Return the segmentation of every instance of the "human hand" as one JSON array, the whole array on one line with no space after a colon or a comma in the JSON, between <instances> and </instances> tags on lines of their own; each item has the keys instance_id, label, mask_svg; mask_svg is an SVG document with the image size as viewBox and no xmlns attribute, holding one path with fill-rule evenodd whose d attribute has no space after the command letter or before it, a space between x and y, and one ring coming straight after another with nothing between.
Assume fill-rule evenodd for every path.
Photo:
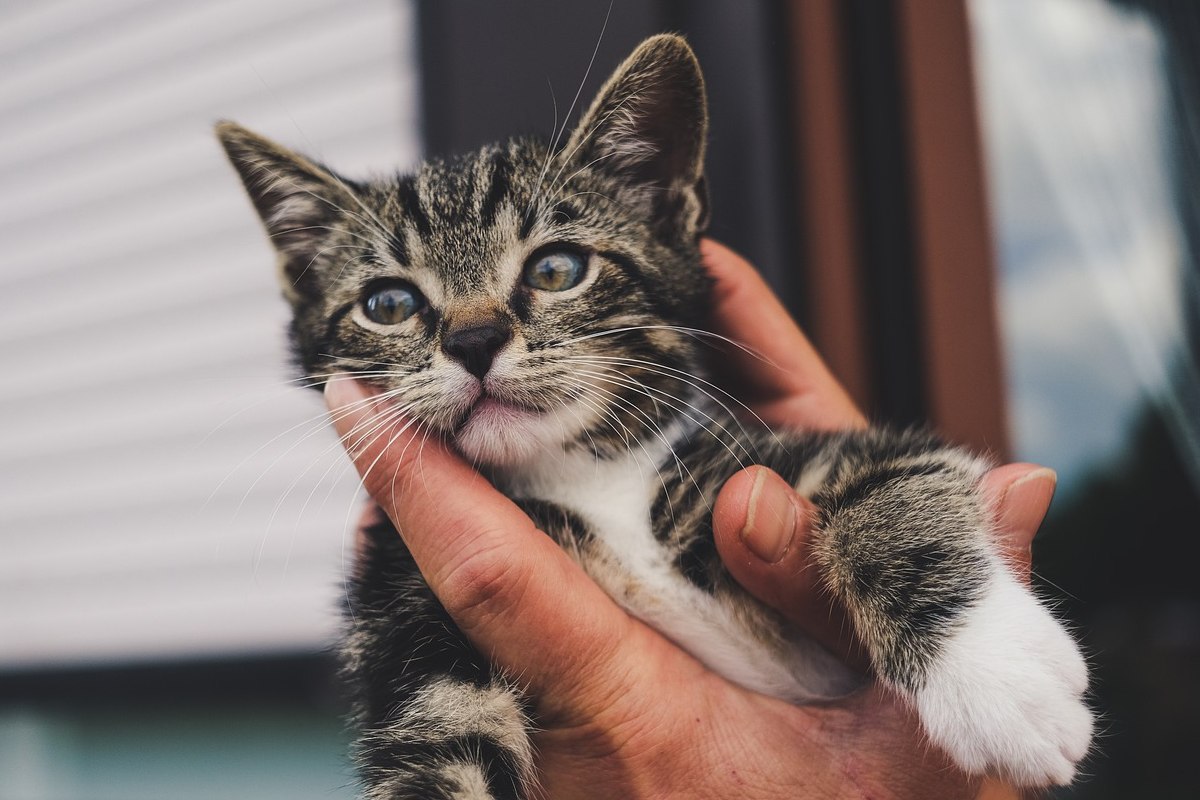
<instances>
[{"instance_id":1,"label":"human hand","mask_svg":"<svg viewBox=\"0 0 1200 800\"><path fill-rule=\"evenodd\" d=\"M801 786L814 796L973 797L978 785L955 771L923 742L912 716L889 695L873 687L836 705L797 707L742 690L710 672L667 640L622 612L509 501L441 444L411 431L384 428L381 435L349 444L367 487L399 528L430 585L467 636L492 660L524 680L542 728L536 739L547 796L772 797L791 795ZM736 288L731 306L718 273L719 308L736 310L739 297L752 308L767 342L754 341L755 331L724 330L764 351L784 368L808 370L789 380L775 379L765 368L749 380L759 412L773 422L833 427L863 422L765 286ZM820 620L818 592L803 582L804 514L797 513L792 545L777 562L753 561L740 534L748 517L737 514L772 497L771 475L759 471L734 476L718 501L718 543L733 573L764 599L780 607L805 628ZM338 379L326 391L340 433L369 429L375 408L360 386ZM725 260L718 246L705 244L713 271L750 267ZM997 483L1012 486L1016 477L1000 475ZM1002 519L1013 501L998 502ZM786 503L804 503L784 493Z\"/></svg>"},{"instance_id":2,"label":"human hand","mask_svg":"<svg viewBox=\"0 0 1200 800\"><path fill-rule=\"evenodd\" d=\"M736 351L724 360L731 385L744 387L750 407L772 426L835 429L866 426L865 419L758 273L739 255L710 239L701 245L706 267L714 279L714 331L741 343L762 358ZM724 562L738 581L761 600L776 608L828 647L853 660L859 658L849 625L838 608L828 605L814 571L807 568L809 524L816 509L772 471L754 465L732 476L725 484L714 506L714 534ZM1028 580L1030 545L1048 509L1056 482L1053 470L1021 462L995 468L984 477L983 490L994 508L996 533L1014 571Z\"/></svg>"},{"instance_id":3,"label":"human hand","mask_svg":"<svg viewBox=\"0 0 1200 800\"><path fill-rule=\"evenodd\" d=\"M739 353L723 362L731 368L730 384L748 388L748 402L767 423L779 426L835 429L863 426L867 422L757 272L740 255L708 239L701 244L706 266L715 280L714 329L765 357L771 363ZM809 566L808 545L815 508L772 471L755 465L735 474L726 482L714 506L714 538L725 565L742 586L851 663L865 667L867 662L841 609L833 605L819 586L819 576ZM994 531L1014 571L1028 581L1031 543L1048 509L1057 483L1054 471L1034 464L1016 463L994 468L983 479L983 491L990 499L994 515ZM886 699L874 691L859 698L858 710L868 717L887 709L873 704ZM977 797L997 798L1018 796L1014 790L989 779ZM914 724L896 729L898 736L921 736Z\"/></svg>"}]
</instances>

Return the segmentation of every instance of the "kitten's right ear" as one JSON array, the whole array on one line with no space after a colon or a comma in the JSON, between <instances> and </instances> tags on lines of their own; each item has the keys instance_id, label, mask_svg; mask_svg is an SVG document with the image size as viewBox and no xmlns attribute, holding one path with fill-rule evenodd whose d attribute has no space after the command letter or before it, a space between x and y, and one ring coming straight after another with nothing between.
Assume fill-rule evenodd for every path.
<instances>
[{"instance_id":1,"label":"kitten's right ear","mask_svg":"<svg viewBox=\"0 0 1200 800\"><path fill-rule=\"evenodd\" d=\"M356 203L348 182L320 164L289 150L231 121L221 121L216 126L216 134L230 161L238 172L279 256L280 282L288 300L298 300L300 295L313 296L319 293L314 262L323 242L346 208Z\"/></svg>"}]
</instances>

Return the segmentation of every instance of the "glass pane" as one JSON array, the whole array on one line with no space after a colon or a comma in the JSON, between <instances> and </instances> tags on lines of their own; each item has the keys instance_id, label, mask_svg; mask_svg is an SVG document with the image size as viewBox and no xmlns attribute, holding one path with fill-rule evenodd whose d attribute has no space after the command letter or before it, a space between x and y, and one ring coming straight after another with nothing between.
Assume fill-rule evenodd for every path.
<instances>
[{"instance_id":1,"label":"glass pane","mask_svg":"<svg viewBox=\"0 0 1200 800\"><path fill-rule=\"evenodd\" d=\"M1200 526L1200 370L1200 278L1196 260L1200 101L1194 89L1200 6L1154 0L971 0L972 24L1000 268L999 287L1016 456L1052 466L1060 474L1059 495L1035 547L1035 569L1082 633L1094 670L1095 707L1103 714L1096 749L1079 784L1062 796L1094 798L1191 796L1192 725L1200 706L1200 603L1192 568Z\"/></svg>"}]
</instances>

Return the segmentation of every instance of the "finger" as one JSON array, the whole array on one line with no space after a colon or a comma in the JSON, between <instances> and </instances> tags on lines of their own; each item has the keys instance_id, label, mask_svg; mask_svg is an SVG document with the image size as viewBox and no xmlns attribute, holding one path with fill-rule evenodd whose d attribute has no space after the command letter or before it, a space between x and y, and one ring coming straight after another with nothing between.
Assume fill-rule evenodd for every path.
<instances>
[{"instance_id":1,"label":"finger","mask_svg":"<svg viewBox=\"0 0 1200 800\"><path fill-rule=\"evenodd\" d=\"M714 538L723 562L737 581L753 595L778 611L832 651L857 664L866 663L857 646L847 619L822 588L817 568L810 558L811 524L816 509L774 472L762 466L752 466L733 475L719 493L713 511Z\"/></svg>"},{"instance_id":2,"label":"finger","mask_svg":"<svg viewBox=\"0 0 1200 800\"><path fill-rule=\"evenodd\" d=\"M397 527L431 588L465 634L482 651L513 674L526 677L534 694L543 693L569 698L572 690L585 690L584 676L593 681L605 679L619 642L630 633L631 621L523 512L441 442L398 419L356 382L342 377L328 383L326 395L336 430L344 441L368 491Z\"/></svg>"},{"instance_id":3,"label":"finger","mask_svg":"<svg viewBox=\"0 0 1200 800\"><path fill-rule=\"evenodd\" d=\"M741 393L746 393L760 415L771 424L827 429L865 426L865 419L767 284L747 261L726 247L706 238L700 245L706 269L715 281L713 319L716 332L729 337L768 359L769 363L737 349L728 356Z\"/></svg>"},{"instance_id":4,"label":"finger","mask_svg":"<svg viewBox=\"0 0 1200 800\"><path fill-rule=\"evenodd\" d=\"M1018 574L1028 581L1031 556L1031 544L1048 511L1056 487L1057 477L1053 470L1033 464L1017 463L1002 466L992 470L983 479L983 490L992 507L995 528L1003 553Z\"/></svg>"}]
</instances>

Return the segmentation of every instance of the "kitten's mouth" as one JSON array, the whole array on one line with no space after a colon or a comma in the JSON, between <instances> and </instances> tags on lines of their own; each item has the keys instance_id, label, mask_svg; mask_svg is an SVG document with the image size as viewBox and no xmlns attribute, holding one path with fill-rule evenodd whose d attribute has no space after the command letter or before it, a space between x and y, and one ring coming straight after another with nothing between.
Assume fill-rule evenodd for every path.
<instances>
[{"instance_id":1,"label":"kitten's mouth","mask_svg":"<svg viewBox=\"0 0 1200 800\"><path fill-rule=\"evenodd\" d=\"M463 413L455 428L455 435L460 434L470 425L474 423L489 425L507 425L542 415L542 410L523 404L499 398L483 390L479 396Z\"/></svg>"},{"instance_id":2,"label":"kitten's mouth","mask_svg":"<svg viewBox=\"0 0 1200 800\"><path fill-rule=\"evenodd\" d=\"M515 401L482 391L463 413L454 430L453 439L458 450L474 463L497 466L526 462L558 443L562 435L562 427L547 420L547 412L521 400Z\"/></svg>"}]
</instances>

